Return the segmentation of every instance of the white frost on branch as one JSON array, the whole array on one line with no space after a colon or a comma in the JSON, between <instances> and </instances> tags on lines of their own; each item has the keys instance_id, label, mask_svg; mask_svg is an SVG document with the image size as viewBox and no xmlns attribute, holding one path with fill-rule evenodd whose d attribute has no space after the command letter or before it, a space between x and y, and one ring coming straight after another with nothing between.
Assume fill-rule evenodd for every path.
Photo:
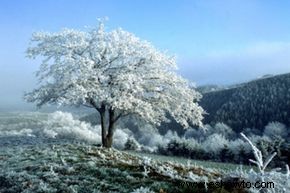
<instances>
[{"instance_id":1,"label":"white frost on branch","mask_svg":"<svg viewBox=\"0 0 290 193\"><path fill-rule=\"evenodd\" d=\"M249 159L249 161L257 165L257 167L258 167L261 174L264 174L264 172L266 168L268 165L276 155L277 153L275 152L269 156L267 158L264 163L263 158L263 156L261 151L252 143L248 137L247 137L242 133L241 132L241 136L249 143L252 148L254 155L254 156L256 160Z\"/></svg>"},{"instance_id":2,"label":"white frost on branch","mask_svg":"<svg viewBox=\"0 0 290 193\"><path fill-rule=\"evenodd\" d=\"M286 173L278 172L280 168L273 169L269 171L265 171L265 170L268 165L272 160L276 154L277 153L274 153L268 157L265 161L263 161L263 157L261 151L251 142L249 138L242 133L241 134L241 135L250 145L253 151L256 160L250 160L250 161L258 166L259 170L259 172L255 172L252 168L250 171L237 171L233 174L230 174L232 177L237 175L241 178L253 183L258 182L270 182L274 184L274 186L270 188L263 188L257 189L253 188L249 189L249 192L258 192L273 193L277 192L282 193L286 193L290 192L289 168L289 167L290 166L286 165Z\"/></svg>"},{"instance_id":3,"label":"white frost on branch","mask_svg":"<svg viewBox=\"0 0 290 193\"><path fill-rule=\"evenodd\" d=\"M94 108L99 109L103 106L116 112L118 118L131 114L135 114L152 123L157 124L167 120L167 113L169 113L181 124L187 128L189 124L198 125L202 125L201 121L203 116L204 111L196 102L202 97L199 93L189 86L188 82L174 72L176 68L176 63L175 58L168 55L155 49L149 42L141 40L134 35L121 29L117 29L109 32L105 31L104 25L101 21L99 27L88 32L66 29L58 33L49 33L41 32L33 34L31 45L27 51L28 57L33 58L40 56L43 60L37 75L39 79L39 87L31 92L25 95L26 100L30 102L35 102L40 106L47 104L70 105L82 105Z\"/></svg>"}]
</instances>

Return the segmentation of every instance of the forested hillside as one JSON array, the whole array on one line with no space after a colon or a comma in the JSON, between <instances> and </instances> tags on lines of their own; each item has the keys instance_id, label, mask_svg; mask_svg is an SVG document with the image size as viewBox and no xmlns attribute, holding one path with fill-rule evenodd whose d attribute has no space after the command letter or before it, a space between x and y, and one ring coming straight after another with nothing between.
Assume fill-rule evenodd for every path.
<instances>
[{"instance_id":1,"label":"forested hillside","mask_svg":"<svg viewBox=\"0 0 290 193\"><path fill-rule=\"evenodd\" d=\"M278 121L290 127L290 73L287 74L284 74L255 80L237 86L233 88L203 93L203 97L200 102L200 105L207 111L208 115L205 115L204 123L208 123L213 124L218 122L222 122L230 126L236 131L240 131L244 128L254 128L261 129L270 122L274 121Z\"/></svg>"}]
</instances>

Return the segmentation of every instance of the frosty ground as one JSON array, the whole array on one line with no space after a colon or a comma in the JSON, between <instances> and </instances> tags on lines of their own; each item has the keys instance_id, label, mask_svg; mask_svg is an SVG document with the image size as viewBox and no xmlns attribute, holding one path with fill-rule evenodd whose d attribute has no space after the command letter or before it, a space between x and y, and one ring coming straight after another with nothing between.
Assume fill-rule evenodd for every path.
<instances>
[{"instance_id":1,"label":"frosty ground","mask_svg":"<svg viewBox=\"0 0 290 193\"><path fill-rule=\"evenodd\" d=\"M181 158L160 156L146 153L138 153L130 151L122 151L115 149L104 149L94 144L99 141L98 129L85 123L81 122L66 114L58 112L53 114L39 113L1 113L0 120L0 192L123 192L218 192L256 192L261 190L249 189L234 189L227 187L211 189L205 185L211 181L228 181L245 179L249 181L259 180L261 176L258 172L247 167L241 169L238 165L230 164L219 164L212 162L197 161ZM287 192L289 188L288 174L272 171L262 176L265 181L275 181L275 189L265 189L260 191L269 192ZM128 133L119 131L116 135L116 145L123 148ZM180 185L184 182L200 182L204 185L197 187L189 187Z\"/></svg>"},{"instance_id":2,"label":"frosty ground","mask_svg":"<svg viewBox=\"0 0 290 193\"><path fill-rule=\"evenodd\" d=\"M75 121L69 116L64 116L60 113L56 116L49 116L45 113L28 113L2 113L0 117L1 121L0 128L0 143L1 147L0 156L0 166L1 170L0 181L0 192L129 192L138 191L149 192L149 189L158 192L161 190L168 192L178 192L186 191L183 187L179 187L178 184L181 180L191 177L195 177L194 173L201 175L205 179L216 178L220 175L218 172L208 171L196 166L185 166L177 164L160 162L147 158L141 158L131 154L119 151L115 149L104 149L92 145L92 142L99 142L98 134L91 135L93 130L88 130L88 125ZM46 120L50 117L50 121ZM58 125L54 125L57 121ZM188 173L192 175L187 176Z\"/></svg>"},{"instance_id":3,"label":"frosty ground","mask_svg":"<svg viewBox=\"0 0 290 193\"><path fill-rule=\"evenodd\" d=\"M161 162L153 160L149 158L142 158L112 149L105 149L88 145L74 144L60 144L56 145L50 144L49 145L33 146L2 148L0 157L1 170L1 183L2 192L84 192L130 192L142 187L150 187L151 190L158 192L162 189L166 192L185 192L184 188L178 185L181 181L186 180L203 178L205 180L215 180L222 175L212 170L206 170L200 167L194 166L186 166L179 164L175 164L168 162Z\"/></svg>"}]
</instances>

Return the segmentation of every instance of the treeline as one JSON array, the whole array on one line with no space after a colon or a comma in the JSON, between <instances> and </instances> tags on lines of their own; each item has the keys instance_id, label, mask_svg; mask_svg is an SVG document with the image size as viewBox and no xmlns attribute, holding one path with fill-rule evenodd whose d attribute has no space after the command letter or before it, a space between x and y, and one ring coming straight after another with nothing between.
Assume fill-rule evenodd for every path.
<instances>
[{"instance_id":1,"label":"treeline","mask_svg":"<svg viewBox=\"0 0 290 193\"><path fill-rule=\"evenodd\" d=\"M204 123L213 125L218 122L222 122L233 128L237 131L241 131L246 128L255 128L260 129L265 127L269 122L278 121L289 127L290 123L290 73L256 80L243 84L237 86L233 88L210 92L203 93L203 97L200 102L200 105L209 113L205 116Z\"/></svg>"}]
</instances>

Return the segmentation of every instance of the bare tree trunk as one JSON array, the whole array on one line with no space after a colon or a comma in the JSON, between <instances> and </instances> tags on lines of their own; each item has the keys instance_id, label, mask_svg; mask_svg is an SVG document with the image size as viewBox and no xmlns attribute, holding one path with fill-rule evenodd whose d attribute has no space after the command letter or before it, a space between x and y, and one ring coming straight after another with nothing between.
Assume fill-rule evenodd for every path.
<instances>
[{"instance_id":1,"label":"bare tree trunk","mask_svg":"<svg viewBox=\"0 0 290 193\"><path fill-rule=\"evenodd\" d=\"M112 146L113 141L113 137L115 126L115 122L116 122L115 118L115 114L113 110L111 108L109 111L109 119L108 132L106 136L105 143L102 145L107 148L111 148Z\"/></svg>"},{"instance_id":2,"label":"bare tree trunk","mask_svg":"<svg viewBox=\"0 0 290 193\"><path fill-rule=\"evenodd\" d=\"M111 148L113 143L113 136L111 135L107 135L105 140L105 144L104 142L103 147L107 148Z\"/></svg>"},{"instance_id":3,"label":"bare tree trunk","mask_svg":"<svg viewBox=\"0 0 290 193\"><path fill-rule=\"evenodd\" d=\"M112 108L108 109L108 113L106 114L106 111L107 109L105 105L103 103L99 109L93 100L91 98L90 103L100 114L101 122L102 142L102 146L108 148L112 148L114 129L115 131L115 124L118 119L119 119L121 114L118 116L115 115L115 112ZM106 115L109 117L108 123L107 125Z\"/></svg>"},{"instance_id":4,"label":"bare tree trunk","mask_svg":"<svg viewBox=\"0 0 290 193\"><path fill-rule=\"evenodd\" d=\"M103 147L106 142L106 138L107 132L106 127L106 123L105 110L101 110L103 111L100 111L101 123L101 128L102 142Z\"/></svg>"},{"instance_id":5,"label":"bare tree trunk","mask_svg":"<svg viewBox=\"0 0 290 193\"><path fill-rule=\"evenodd\" d=\"M92 106L100 113L101 123L101 129L102 141L102 145L103 147L107 147L108 142L107 137L107 130L106 125L107 127L106 120L106 107L103 103L100 108L98 107L93 99L90 99L89 101Z\"/></svg>"}]
</instances>

